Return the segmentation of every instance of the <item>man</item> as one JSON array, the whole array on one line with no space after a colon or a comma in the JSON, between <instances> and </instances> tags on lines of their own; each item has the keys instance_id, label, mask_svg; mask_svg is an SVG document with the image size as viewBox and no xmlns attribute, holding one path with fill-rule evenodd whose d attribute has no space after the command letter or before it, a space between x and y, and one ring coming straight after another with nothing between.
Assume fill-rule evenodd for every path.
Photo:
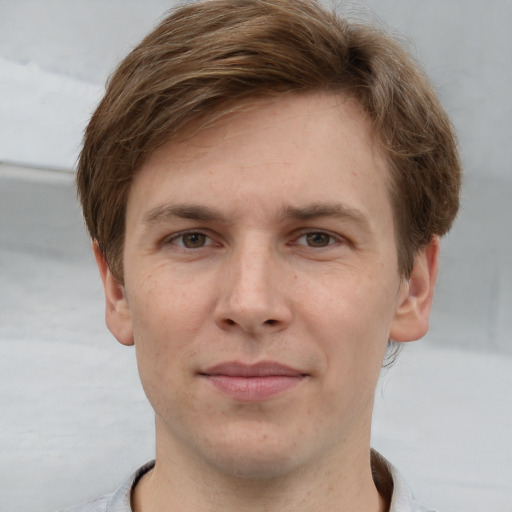
<instances>
[{"instance_id":1,"label":"man","mask_svg":"<svg viewBox=\"0 0 512 512\"><path fill-rule=\"evenodd\" d=\"M135 345L141 381L156 416L156 460L143 467L114 492L70 511L363 511L367 512L428 510L417 504L397 471L369 447L374 390L387 349L426 334L438 265L440 237L448 230L458 209L460 166L451 125L429 82L406 52L380 30L346 21L309 0L213 0L185 5L169 15L118 67L87 129L77 175L79 193L105 291L107 327L122 344Z\"/></svg>"}]
</instances>

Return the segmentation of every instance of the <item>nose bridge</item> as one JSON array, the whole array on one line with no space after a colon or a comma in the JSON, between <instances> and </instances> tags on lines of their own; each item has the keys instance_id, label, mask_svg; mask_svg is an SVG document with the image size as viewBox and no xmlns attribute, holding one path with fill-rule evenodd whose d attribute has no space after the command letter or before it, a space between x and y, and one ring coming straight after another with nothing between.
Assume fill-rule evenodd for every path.
<instances>
[{"instance_id":1,"label":"nose bridge","mask_svg":"<svg viewBox=\"0 0 512 512\"><path fill-rule=\"evenodd\" d=\"M240 241L233 248L224 270L221 283L219 283L221 293L217 313L217 319L224 327L237 325L246 331L255 331L259 329L282 328L289 322L291 314L286 295L285 278L278 252L263 233L251 232Z\"/></svg>"}]
</instances>

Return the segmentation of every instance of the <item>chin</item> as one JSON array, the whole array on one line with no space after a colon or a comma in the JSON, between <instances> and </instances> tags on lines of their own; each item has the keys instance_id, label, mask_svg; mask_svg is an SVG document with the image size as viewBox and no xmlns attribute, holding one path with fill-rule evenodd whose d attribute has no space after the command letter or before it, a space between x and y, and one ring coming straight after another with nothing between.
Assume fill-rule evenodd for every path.
<instances>
[{"instance_id":1,"label":"chin","mask_svg":"<svg viewBox=\"0 0 512 512\"><path fill-rule=\"evenodd\" d=\"M270 429L269 430L254 428L251 430L245 430L241 435L235 436L231 435L227 438L215 440L211 439L209 444L215 448L209 452L206 458L209 464L218 471L227 475L245 479L275 479L291 473L302 465L308 457L305 448L308 443L292 441L291 436L285 436L282 432L278 435Z\"/></svg>"},{"instance_id":2,"label":"chin","mask_svg":"<svg viewBox=\"0 0 512 512\"><path fill-rule=\"evenodd\" d=\"M257 453L249 452L246 450L239 450L238 452L231 455L224 453L216 457L211 461L217 472L233 477L250 480L260 480L277 479L290 474L300 466L299 461L294 457L290 457L289 454L269 452L260 449Z\"/></svg>"}]
</instances>

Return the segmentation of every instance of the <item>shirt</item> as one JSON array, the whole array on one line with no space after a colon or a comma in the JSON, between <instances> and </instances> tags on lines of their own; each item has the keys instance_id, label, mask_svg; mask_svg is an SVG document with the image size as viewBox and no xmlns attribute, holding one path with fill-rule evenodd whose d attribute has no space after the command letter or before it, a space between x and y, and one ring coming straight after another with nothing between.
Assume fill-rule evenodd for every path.
<instances>
[{"instance_id":1,"label":"shirt","mask_svg":"<svg viewBox=\"0 0 512 512\"><path fill-rule=\"evenodd\" d=\"M434 510L423 506L416 502L408 486L397 470L377 452L372 451L372 467L375 483L382 495L391 494L391 499L389 512L435 512ZM120 487L113 492L87 502L68 508L60 510L59 512L132 512L131 503L131 494L132 490L143 475L154 467L155 461L151 461L140 468L122 483Z\"/></svg>"}]
</instances>

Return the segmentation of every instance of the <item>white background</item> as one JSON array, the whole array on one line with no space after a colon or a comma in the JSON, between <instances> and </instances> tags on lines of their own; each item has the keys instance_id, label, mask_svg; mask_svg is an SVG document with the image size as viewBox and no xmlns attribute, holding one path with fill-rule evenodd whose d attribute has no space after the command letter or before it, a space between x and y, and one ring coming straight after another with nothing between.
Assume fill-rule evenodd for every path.
<instances>
[{"instance_id":1,"label":"white background","mask_svg":"<svg viewBox=\"0 0 512 512\"><path fill-rule=\"evenodd\" d=\"M115 63L153 26L172 2L149 0L0 0L0 163L0 265L0 511L49 511L114 488L126 474L153 455L151 412L138 385L133 352L116 344L103 326L101 290L78 214L71 179L83 128ZM383 375L375 410L374 444L401 469L422 502L442 510L458 512L512 512L512 148L512 0L377 0L346 5L352 13L370 4L387 26L413 40L412 50L425 65L458 130L466 174L461 215L446 241L430 335L423 341L409 346L395 368ZM24 166L68 171L23 170Z\"/></svg>"}]
</instances>

